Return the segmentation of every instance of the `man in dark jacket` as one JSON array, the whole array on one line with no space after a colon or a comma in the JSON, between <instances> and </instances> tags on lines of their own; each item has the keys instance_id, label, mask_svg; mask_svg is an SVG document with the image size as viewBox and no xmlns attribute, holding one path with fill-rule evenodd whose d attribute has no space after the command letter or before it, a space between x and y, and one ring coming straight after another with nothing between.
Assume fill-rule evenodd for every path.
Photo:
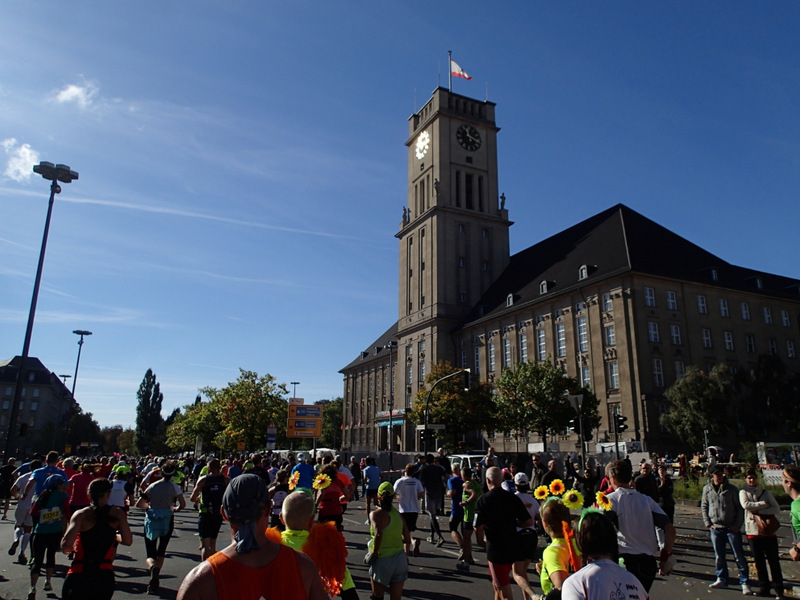
<instances>
[{"instance_id":1,"label":"man in dark jacket","mask_svg":"<svg viewBox=\"0 0 800 600\"><path fill-rule=\"evenodd\" d=\"M748 579L748 565L745 557L740 529L744 518L743 509L739 501L739 490L727 481L723 467L714 464L709 470L711 479L703 489L701 507L701 511L704 523L709 530L711 542L715 554L716 580L708 587L715 588L727 588L728 570L726 555L726 543L730 544L735 560L739 569L739 582L745 595L751 595Z\"/></svg>"}]
</instances>

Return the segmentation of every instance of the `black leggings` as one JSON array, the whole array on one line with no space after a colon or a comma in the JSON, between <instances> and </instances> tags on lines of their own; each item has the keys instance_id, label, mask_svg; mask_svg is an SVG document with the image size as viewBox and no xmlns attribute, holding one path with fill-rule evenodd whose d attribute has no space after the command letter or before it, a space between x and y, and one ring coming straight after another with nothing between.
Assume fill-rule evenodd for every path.
<instances>
[{"instance_id":1,"label":"black leggings","mask_svg":"<svg viewBox=\"0 0 800 600\"><path fill-rule=\"evenodd\" d=\"M147 558L154 559L158 557L164 557L166 553L166 549L172 535L174 528L174 518L171 516L169 529L166 534L158 538L150 540L145 534L144 538Z\"/></svg>"},{"instance_id":2,"label":"black leggings","mask_svg":"<svg viewBox=\"0 0 800 600\"><path fill-rule=\"evenodd\" d=\"M33 554L34 560L32 568L32 572L39 573L42 566L49 568L54 568L56 563L55 558L57 553L60 549L60 544L63 532L59 531L54 533L36 533L33 537ZM47 555L47 561L44 565L45 557L45 552Z\"/></svg>"},{"instance_id":3,"label":"black leggings","mask_svg":"<svg viewBox=\"0 0 800 600\"><path fill-rule=\"evenodd\" d=\"M95 573L91 575L86 573L71 573L66 576L62 589L62 600L110 600L114 594L115 588L115 579L113 570L100 569Z\"/></svg>"}]
</instances>

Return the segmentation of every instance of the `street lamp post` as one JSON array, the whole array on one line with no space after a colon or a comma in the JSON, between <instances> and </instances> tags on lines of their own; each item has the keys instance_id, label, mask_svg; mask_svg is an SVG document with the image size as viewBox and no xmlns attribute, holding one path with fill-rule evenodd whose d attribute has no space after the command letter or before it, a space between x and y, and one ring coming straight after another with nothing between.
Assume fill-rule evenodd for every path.
<instances>
[{"instance_id":1,"label":"street lamp post","mask_svg":"<svg viewBox=\"0 0 800 600\"><path fill-rule=\"evenodd\" d=\"M28 357L37 302L51 218L55 195L61 192L61 187L59 183L69 183L79 178L79 174L66 165L61 164L55 165L49 162L43 161L32 168L34 172L41 175L45 179L51 181L49 202L33 292L22 353L9 417L8 434L6 439L5 456L9 456L13 453L16 434L14 430L19 411L19 405L26 361Z\"/></svg>"},{"instance_id":2,"label":"street lamp post","mask_svg":"<svg viewBox=\"0 0 800 600\"><path fill-rule=\"evenodd\" d=\"M78 342L79 348L76 365L75 372L73 379L72 390L72 396L74 400L75 394L75 390L77 379L79 365L82 347L84 340L84 336L92 335L92 331L80 330L74 330L73 333L80 336L80 338Z\"/></svg>"},{"instance_id":3,"label":"street lamp post","mask_svg":"<svg viewBox=\"0 0 800 600\"><path fill-rule=\"evenodd\" d=\"M469 391L469 377L470 369L468 368L464 368L456 371L437 380L432 386L427 395L426 400L424 419L423 440L423 453L427 455L428 449L428 438L429 416L429 405L433 391L437 385L441 382L459 375L466 374L465 379L464 391Z\"/></svg>"},{"instance_id":4,"label":"street lamp post","mask_svg":"<svg viewBox=\"0 0 800 600\"><path fill-rule=\"evenodd\" d=\"M300 384L300 382L299 382L294 381L289 383L293 386L293 396L291 397L295 398L296 396L296 386Z\"/></svg>"},{"instance_id":5,"label":"street lamp post","mask_svg":"<svg viewBox=\"0 0 800 600\"><path fill-rule=\"evenodd\" d=\"M393 433L393 420L394 398L393 389L394 391L394 371L392 362L393 350L397 348L397 342L393 340L387 343L386 348L389 349L389 386L390 390L389 403L389 427L388 431L389 451L389 470L393 471L393 452L394 448Z\"/></svg>"}]
</instances>

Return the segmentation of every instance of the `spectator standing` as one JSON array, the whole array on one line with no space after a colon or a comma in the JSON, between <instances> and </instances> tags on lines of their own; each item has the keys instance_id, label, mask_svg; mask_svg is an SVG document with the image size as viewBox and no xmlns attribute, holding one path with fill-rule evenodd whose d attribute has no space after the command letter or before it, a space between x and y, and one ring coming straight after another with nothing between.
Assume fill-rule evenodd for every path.
<instances>
[{"instance_id":1,"label":"spectator standing","mask_svg":"<svg viewBox=\"0 0 800 600\"><path fill-rule=\"evenodd\" d=\"M780 507L771 492L762 488L758 482L756 470L748 469L745 474L745 485L739 492L739 500L745 512L744 522L746 535L753 555L759 582L758 595L765 596L769 595L770 585L770 580L767 568L767 562L772 579L772 585L776 598L780 599L785 598L782 572L779 559L778 540L775 533L766 534L760 531L755 516L759 515L763 516L770 515L776 518L780 511Z\"/></svg>"},{"instance_id":2,"label":"spectator standing","mask_svg":"<svg viewBox=\"0 0 800 600\"><path fill-rule=\"evenodd\" d=\"M660 501L659 488L658 482L654 476L652 470L652 465L647 462L642 462L640 465L640 472L634 479L634 486L637 491L650 497L657 503Z\"/></svg>"},{"instance_id":3,"label":"spectator standing","mask_svg":"<svg viewBox=\"0 0 800 600\"><path fill-rule=\"evenodd\" d=\"M748 567L744 552L740 527L744 518L743 508L739 500L739 490L729 483L722 467L718 465L714 465L709 468L711 479L702 490L701 511L704 523L709 530L710 538L715 555L716 580L708 587L715 588L725 588L728 584L728 569L726 555L726 546L730 545L734 558L739 569L739 582L745 595L751 595L748 579Z\"/></svg>"}]
</instances>

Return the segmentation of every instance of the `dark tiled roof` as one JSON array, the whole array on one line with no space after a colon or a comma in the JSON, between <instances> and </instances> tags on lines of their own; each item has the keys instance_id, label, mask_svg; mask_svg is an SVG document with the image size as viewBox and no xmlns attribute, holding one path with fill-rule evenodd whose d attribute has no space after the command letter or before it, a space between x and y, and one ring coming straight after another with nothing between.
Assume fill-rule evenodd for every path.
<instances>
[{"instance_id":1,"label":"dark tiled roof","mask_svg":"<svg viewBox=\"0 0 800 600\"><path fill-rule=\"evenodd\" d=\"M385 348L390 340L397 340L398 323L396 321L392 326L364 350L358 357L345 367L340 370L339 373L344 373L349 370L382 358L389 355L389 351ZM377 352L374 349L379 348Z\"/></svg>"},{"instance_id":2,"label":"dark tiled roof","mask_svg":"<svg viewBox=\"0 0 800 600\"><path fill-rule=\"evenodd\" d=\"M518 310L521 304L545 301L566 292L627 271L679 279L772 296L800 299L800 281L734 266L622 204L618 204L512 256L509 265L483 296L463 322L462 326L476 321L493 318L505 312ZM585 264L589 268L587 280L579 281L579 268ZM541 281L548 281L548 294L540 294ZM507 296L513 293L513 305L507 308ZM717 272L718 280L712 280L712 269ZM757 288L756 279L761 279L762 289Z\"/></svg>"}]
</instances>

